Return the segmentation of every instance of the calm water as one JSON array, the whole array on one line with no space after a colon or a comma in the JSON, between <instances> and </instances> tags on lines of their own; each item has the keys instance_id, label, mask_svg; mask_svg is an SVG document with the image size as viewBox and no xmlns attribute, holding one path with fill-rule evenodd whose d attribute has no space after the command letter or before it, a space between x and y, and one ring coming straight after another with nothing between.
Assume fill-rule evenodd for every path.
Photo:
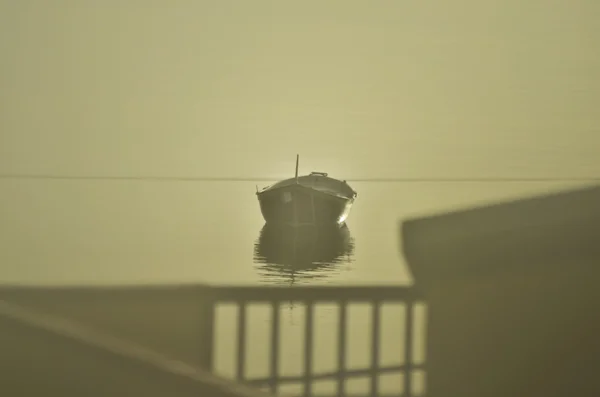
<instances>
[{"instance_id":1,"label":"calm water","mask_svg":"<svg viewBox=\"0 0 600 397\"><path fill-rule=\"evenodd\" d=\"M0 282L53 285L82 284L194 283L199 282L237 284L277 283L348 284L410 284L412 279L400 253L398 223L403 218L463 207L501 199L555 190L582 183L507 183L351 183L359 195L347 222L347 227L337 237L337 254L307 241L316 256L297 260L323 262L320 266L302 266L294 273L289 265L291 252L283 246L285 242L261 233L264 225L254 193L255 182L85 181L1 180L0 187L0 238L3 243L0 260L3 264ZM272 246L282 245L274 253Z\"/></svg>"},{"instance_id":2,"label":"calm water","mask_svg":"<svg viewBox=\"0 0 600 397\"><path fill-rule=\"evenodd\" d=\"M88 181L3 180L0 184L0 238L2 242L0 282L53 285L74 284L120 284L201 282L223 284L259 284L264 283L288 285L313 284L347 285L354 284L385 284L408 285L413 281L400 253L398 223L403 218L579 185L575 183L351 183L359 195L345 228L327 236L329 244L324 244L310 234L300 237L294 254L291 237L270 231L264 225L254 193L256 184L248 182ZM281 307L281 376L302 374L303 305L291 302ZM270 310L264 307L250 307L248 315L248 377L267 377ZM315 372L331 371L336 368L336 307L323 305L315 311ZM355 305L349 310L348 368L364 368L369 366L369 307ZM234 376L235 308L225 306L218 309L216 371L227 376ZM383 308L382 366L401 363L403 324L399 307L389 306ZM393 373L380 378L382 391L398 391L402 381L401 376ZM368 378L348 381L348 390L359 392L368 388ZM332 380L314 384L314 391L325 393L336 389ZM292 385L281 390L300 391L300 387Z\"/></svg>"}]
</instances>

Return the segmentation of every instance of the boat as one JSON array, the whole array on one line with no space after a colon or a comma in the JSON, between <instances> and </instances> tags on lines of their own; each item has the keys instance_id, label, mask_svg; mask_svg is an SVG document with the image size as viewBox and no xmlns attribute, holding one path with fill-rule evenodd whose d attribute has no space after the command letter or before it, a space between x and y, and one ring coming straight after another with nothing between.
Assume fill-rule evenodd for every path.
<instances>
[{"instance_id":1,"label":"boat","mask_svg":"<svg viewBox=\"0 0 600 397\"><path fill-rule=\"evenodd\" d=\"M257 186L257 195L263 217L266 223L286 224L293 226L329 224L334 225L344 225L352 206L357 196L357 192L352 189L345 180L340 180L329 177L327 173L321 172L312 172L308 175L298 176L299 156L297 154L295 177L280 181L259 191Z\"/></svg>"}]
</instances>

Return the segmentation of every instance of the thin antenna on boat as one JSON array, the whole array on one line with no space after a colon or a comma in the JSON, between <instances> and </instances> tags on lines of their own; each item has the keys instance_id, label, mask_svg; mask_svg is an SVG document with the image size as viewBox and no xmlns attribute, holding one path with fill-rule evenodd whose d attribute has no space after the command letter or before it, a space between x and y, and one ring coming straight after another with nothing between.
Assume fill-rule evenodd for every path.
<instances>
[{"instance_id":1,"label":"thin antenna on boat","mask_svg":"<svg viewBox=\"0 0 600 397\"><path fill-rule=\"evenodd\" d=\"M299 154L297 154L296 162L295 177L296 183L298 183L298 177L299 161Z\"/></svg>"}]
</instances>

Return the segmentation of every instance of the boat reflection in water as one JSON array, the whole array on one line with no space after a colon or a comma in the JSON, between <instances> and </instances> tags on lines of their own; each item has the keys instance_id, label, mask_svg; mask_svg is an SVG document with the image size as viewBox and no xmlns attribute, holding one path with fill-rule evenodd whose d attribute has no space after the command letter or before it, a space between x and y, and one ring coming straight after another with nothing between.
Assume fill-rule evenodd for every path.
<instances>
[{"instance_id":1,"label":"boat reflection in water","mask_svg":"<svg viewBox=\"0 0 600 397\"><path fill-rule=\"evenodd\" d=\"M311 225L296 227L267 223L263 227L255 245L254 258L258 270L267 281L276 282L286 281L292 283L299 281L309 282L309 281L325 277L335 271L340 271L343 264L351 263L354 250L354 242L347 225L325 225L321 226Z\"/></svg>"}]
</instances>

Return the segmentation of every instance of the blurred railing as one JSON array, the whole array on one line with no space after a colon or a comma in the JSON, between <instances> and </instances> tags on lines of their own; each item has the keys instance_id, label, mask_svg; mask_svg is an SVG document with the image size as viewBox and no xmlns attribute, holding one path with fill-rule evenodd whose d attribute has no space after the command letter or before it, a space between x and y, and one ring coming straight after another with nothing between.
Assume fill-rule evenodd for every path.
<instances>
[{"instance_id":1,"label":"blurred railing","mask_svg":"<svg viewBox=\"0 0 600 397\"><path fill-rule=\"evenodd\" d=\"M212 287L213 310L205 311L209 316L204 322L211 329L204 332L212 337L206 339L212 348L205 349L206 355L203 361L208 368L213 369L214 332L213 328L215 307L222 304L235 304L237 308L236 380L261 387L268 386L274 394L282 383L303 382L304 396L312 396L312 385L315 380L332 379L337 380L337 396L346 396L345 382L349 378L370 375L370 396L379 396L379 375L392 372L402 372L404 380L402 396L413 395L411 378L415 370L424 373L424 362L414 362L414 347L415 311L419 306L425 308L423 296L416 288L391 286L387 287L352 287L308 286L289 288L283 287L247 286L229 287ZM304 352L303 376L281 376L279 372L280 334L280 304L291 301L302 303L305 307L304 336L303 346ZM248 305L257 303L268 304L271 308L271 340L269 348L269 376L265 378L251 379L246 376L247 356L246 358L248 311ZM337 346L337 370L318 373L313 372L314 336L314 308L321 303L334 304L338 307ZM346 355L348 344L348 306L355 303L366 303L370 305L371 321L368 325L371 329L370 367L361 369L348 369ZM382 344L380 338L381 316L381 308L384 303L392 303L404 306L404 341L399 334L398 343L404 343L404 357L398 357L400 364L391 366L380 366L380 355Z\"/></svg>"}]
</instances>

